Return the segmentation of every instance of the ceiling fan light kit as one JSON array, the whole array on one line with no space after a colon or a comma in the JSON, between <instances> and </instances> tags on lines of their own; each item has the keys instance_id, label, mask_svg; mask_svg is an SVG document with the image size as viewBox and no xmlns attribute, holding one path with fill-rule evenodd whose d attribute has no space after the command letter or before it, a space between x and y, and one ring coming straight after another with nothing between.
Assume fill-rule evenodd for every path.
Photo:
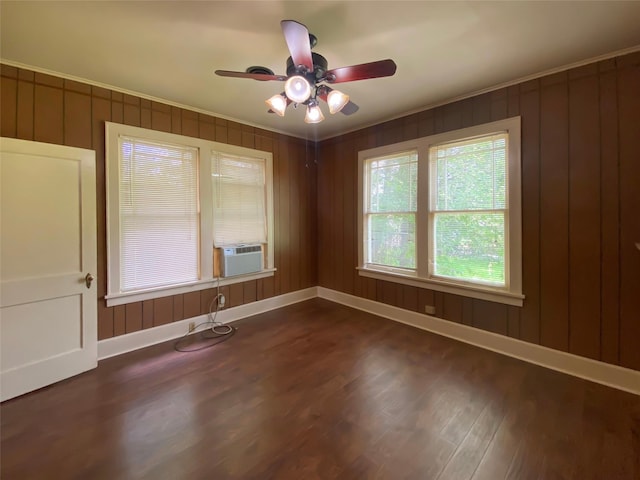
<instances>
[{"instance_id":1,"label":"ceiling fan light kit","mask_svg":"<svg viewBox=\"0 0 640 480\"><path fill-rule=\"evenodd\" d=\"M280 116L284 116L288 105L287 98L284 94L278 94L273 96L264 102L270 107L270 109L275 113Z\"/></svg>"},{"instance_id":2,"label":"ceiling fan light kit","mask_svg":"<svg viewBox=\"0 0 640 480\"><path fill-rule=\"evenodd\" d=\"M306 113L304 121L309 124L318 123L324 120L324 116L318 104L308 104Z\"/></svg>"},{"instance_id":3,"label":"ceiling fan light kit","mask_svg":"<svg viewBox=\"0 0 640 480\"><path fill-rule=\"evenodd\" d=\"M295 75L290 77L289 77L285 84L285 93L288 98L295 103L304 104L311 96L312 88L309 82L301 75Z\"/></svg>"},{"instance_id":4,"label":"ceiling fan light kit","mask_svg":"<svg viewBox=\"0 0 640 480\"><path fill-rule=\"evenodd\" d=\"M289 104L306 105L305 123L320 123L324 118L318 100L327 102L331 115L340 112L346 115L354 114L359 107L350 100L349 96L324 84L338 83L391 76L395 74L396 64L390 59L329 70L327 60L322 56L310 50L317 44L317 38L308 32L307 26L292 20L282 20L281 27L291 56L287 60L287 76L276 75L266 67L250 67L244 72L216 70L216 74L220 76L252 79L262 81L272 80L285 82L284 92L273 96L264 102L270 107L269 111L283 117Z\"/></svg>"}]
</instances>

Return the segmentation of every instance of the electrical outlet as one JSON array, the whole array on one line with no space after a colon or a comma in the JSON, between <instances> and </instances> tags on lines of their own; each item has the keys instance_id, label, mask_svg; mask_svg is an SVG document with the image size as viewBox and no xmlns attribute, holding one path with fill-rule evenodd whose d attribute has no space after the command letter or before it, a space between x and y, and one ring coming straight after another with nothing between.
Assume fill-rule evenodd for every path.
<instances>
[{"instance_id":1,"label":"electrical outlet","mask_svg":"<svg viewBox=\"0 0 640 480\"><path fill-rule=\"evenodd\" d=\"M224 308L226 302L226 298L225 298L224 294L220 294L219 297L219 304L220 308Z\"/></svg>"},{"instance_id":2,"label":"electrical outlet","mask_svg":"<svg viewBox=\"0 0 640 480\"><path fill-rule=\"evenodd\" d=\"M435 306L427 305L425 305L425 313L430 315L434 315L436 312L436 310Z\"/></svg>"},{"instance_id":3,"label":"electrical outlet","mask_svg":"<svg viewBox=\"0 0 640 480\"><path fill-rule=\"evenodd\" d=\"M190 322L188 326L188 332L193 332L195 329L195 322Z\"/></svg>"}]
</instances>

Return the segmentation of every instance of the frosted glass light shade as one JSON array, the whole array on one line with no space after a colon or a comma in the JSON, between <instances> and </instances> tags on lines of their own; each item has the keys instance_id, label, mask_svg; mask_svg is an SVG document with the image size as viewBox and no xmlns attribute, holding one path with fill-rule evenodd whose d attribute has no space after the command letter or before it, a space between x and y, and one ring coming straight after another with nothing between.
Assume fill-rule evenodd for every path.
<instances>
[{"instance_id":1,"label":"frosted glass light shade","mask_svg":"<svg viewBox=\"0 0 640 480\"><path fill-rule=\"evenodd\" d=\"M270 108L274 112L280 116L284 116L287 106L287 99L281 94L277 94L265 101L265 102Z\"/></svg>"},{"instance_id":2,"label":"frosted glass light shade","mask_svg":"<svg viewBox=\"0 0 640 480\"><path fill-rule=\"evenodd\" d=\"M311 124L320 122L324 120L324 116L319 106L317 105L309 105L306 113L304 121Z\"/></svg>"},{"instance_id":3,"label":"frosted glass light shade","mask_svg":"<svg viewBox=\"0 0 640 480\"><path fill-rule=\"evenodd\" d=\"M327 101L327 105L328 103L330 113L333 114L340 112L345 105L349 102L349 96L337 90L333 90L328 94Z\"/></svg>"},{"instance_id":4,"label":"frosted glass light shade","mask_svg":"<svg viewBox=\"0 0 640 480\"><path fill-rule=\"evenodd\" d=\"M285 86L285 93L288 98L292 101L296 103L302 103L309 99L311 95L311 86L307 80L301 76L297 75L291 77L286 81Z\"/></svg>"}]
</instances>

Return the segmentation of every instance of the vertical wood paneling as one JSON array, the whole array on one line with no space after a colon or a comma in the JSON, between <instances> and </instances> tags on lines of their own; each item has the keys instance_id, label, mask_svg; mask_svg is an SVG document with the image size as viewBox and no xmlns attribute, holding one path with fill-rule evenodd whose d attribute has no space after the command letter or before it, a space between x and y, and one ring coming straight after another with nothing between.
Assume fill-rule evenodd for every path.
<instances>
[{"instance_id":1,"label":"vertical wood paneling","mask_svg":"<svg viewBox=\"0 0 640 480\"><path fill-rule=\"evenodd\" d=\"M620 172L620 320L620 365L640 371L640 309L639 305L640 285L640 215L640 96L639 92L640 78L640 67L639 62L632 66L620 68L618 72L618 96L619 132L620 146L619 150ZM637 54L632 58L638 60Z\"/></svg>"},{"instance_id":2,"label":"vertical wood paneling","mask_svg":"<svg viewBox=\"0 0 640 480\"><path fill-rule=\"evenodd\" d=\"M434 291L420 288L418 292L418 312L425 313L425 307L430 306L435 307L435 302Z\"/></svg>"},{"instance_id":3,"label":"vertical wood paneling","mask_svg":"<svg viewBox=\"0 0 640 480\"><path fill-rule=\"evenodd\" d=\"M169 296L167 297L157 298L153 300L153 326L157 326L167 324L172 322L173 316L173 296Z\"/></svg>"},{"instance_id":4,"label":"vertical wood paneling","mask_svg":"<svg viewBox=\"0 0 640 480\"><path fill-rule=\"evenodd\" d=\"M154 101L151 101L151 129L171 133L172 129L172 124L171 107Z\"/></svg>"},{"instance_id":5,"label":"vertical wood paneling","mask_svg":"<svg viewBox=\"0 0 640 480\"><path fill-rule=\"evenodd\" d=\"M506 305L477 299L473 299L473 326L485 330L503 335L507 335L508 327L508 314Z\"/></svg>"},{"instance_id":6,"label":"vertical wood paneling","mask_svg":"<svg viewBox=\"0 0 640 480\"><path fill-rule=\"evenodd\" d=\"M507 334L508 336L516 339L520 338L520 321L521 309L517 307L513 306L508 306L508 327Z\"/></svg>"},{"instance_id":7,"label":"vertical wood paneling","mask_svg":"<svg viewBox=\"0 0 640 480\"><path fill-rule=\"evenodd\" d=\"M278 228L279 232L280 267L278 271L279 283L280 290L276 293L281 294L290 292L290 252L291 244L290 225L289 218L290 220L289 154L288 144L281 136L279 140L278 174L279 196L276 203L280 220Z\"/></svg>"},{"instance_id":8,"label":"vertical wood paneling","mask_svg":"<svg viewBox=\"0 0 640 480\"><path fill-rule=\"evenodd\" d=\"M523 291L525 296L521 317L520 339L533 343L540 343L540 189L540 114L539 105L540 99L539 82L535 80L521 86L520 108L522 136L521 140L522 156L522 244Z\"/></svg>"},{"instance_id":9,"label":"vertical wood paneling","mask_svg":"<svg viewBox=\"0 0 640 480\"><path fill-rule=\"evenodd\" d=\"M34 140L34 93L35 87L34 83L21 80L18 80L17 91L18 98L16 118L16 137L20 139L29 140Z\"/></svg>"},{"instance_id":10,"label":"vertical wood paneling","mask_svg":"<svg viewBox=\"0 0 640 480\"><path fill-rule=\"evenodd\" d=\"M601 359L608 363L619 364L619 290L620 286L619 269L619 200L618 127L617 78L614 61L610 67L605 62L601 62L600 67L606 71L600 75L600 116L601 162L601 229L601 323L602 327L601 350Z\"/></svg>"},{"instance_id":11,"label":"vertical wood paneling","mask_svg":"<svg viewBox=\"0 0 640 480\"><path fill-rule=\"evenodd\" d=\"M213 302L217 294L217 290L213 288L208 289L200 290L200 314L207 314L211 310L215 310L216 306Z\"/></svg>"},{"instance_id":12,"label":"vertical wood paneling","mask_svg":"<svg viewBox=\"0 0 640 480\"><path fill-rule=\"evenodd\" d=\"M125 102L123 108L123 120L124 124L132 126L141 127L141 116L140 99L129 95L124 95Z\"/></svg>"},{"instance_id":13,"label":"vertical wood paneling","mask_svg":"<svg viewBox=\"0 0 640 480\"><path fill-rule=\"evenodd\" d=\"M462 323L463 315L463 299L461 296L445 293L443 295L443 302L442 307L443 309L442 318L458 323Z\"/></svg>"},{"instance_id":14,"label":"vertical wood paneling","mask_svg":"<svg viewBox=\"0 0 640 480\"><path fill-rule=\"evenodd\" d=\"M357 236L356 228L357 224L356 204L357 200L357 155L354 151L354 144L353 140L341 142L340 149L343 156L341 164L343 165L341 179L336 179L336 181L341 180L343 193L341 210L342 220L342 235L343 255L340 264L341 270L340 275L343 279L342 290L349 294L354 294L354 276L357 274L355 269L357 261L357 252L356 248Z\"/></svg>"},{"instance_id":15,"label":"vertical wood paneling","mask_svg":"<svg viewBox=\"0 0 640 480\"><path fill-rule=\"evenodd\" d=\"M229 285L229 297L227 300L229 303L229 307L234 307L242 305L244 300L244 291L242 283L238 283Z\"/></svg>"},{"instance_id":16,"label":"vertical wood paneling","mask_svg":"<svg viewBox=\"0 0 640 480\"><path fill-rule=\"evenodd\" d=\"M541 276L541 343L545 346L564 351L568 351L569 335L569 307L568 302L569 290L569 251L568 228L569 214L568 121L568 101L566 72L543 78L540 103L541 127L541 166L540 170L541 186L540 230L541 244L540 266Z\"/></svg>"},{"instance_id":17,"label":"vertical wood paneling","mask_svg":"<svg viewBox=\"0 0 640 480\"><path fill-rule=\"evenodd\" d=\"M154 300L146 300L142 302L142 328L144 329L153 327L154 323Z\"/></svg>"},{"instance_id":18,"label":"vertical wood paneling","mask_svg":"<svg viewBox=\"0 0 640 480\"><path fill-rule=\"evenodd\" d=\"M463 302L462 323L466 325L474 326L474 299L468 298L463 297Z\"/></svg>"},{"instance_id":19,"label":"vertical wood paneling","mask_svg":"<svg viewBox=\"0 0 640 480\"><path fill-rule=\"evenodd\" d=\"M178 134L182 134L182 116L181 109L172 105L171 110L171 133Z\"/></svg>"},{"instance_id":20,"label":"vertical wood paneling","mask_svg":"<svg viewBox=\"0 0 640 480\"><path fill-rule=\"evenodd\" d=\"M70 146L90 149L92 145L91 118L91 96L70 91L65 91L64 96L64 144Z\"/></svg>"},{"instance_id":21,"label":"vertical wood paneling","mask_svg":"<svg viewBox=\"0 0 640 480\"><path fill-rule=\"evenodd\" d=\"M198 118L198 124L199 138L214 141L216 140L216 130L215 119L212 117L200 114Z\"/></svg>"},{"instance_id":22,"label":"vertical wood paneling","mask_svg":"<svg viewBox=\"0 0 640 480\"><path fill-rule=\"evenodd\" d=\"M251 281L243 282L243 304L254 302L257 300L257 282L254 280Z\"/></svg>"},{"instance_id":23,"label":"vertical wood paneling","mask_svg":"<svg viewBox=\"0 0 640 480\"><path fill-rule=\"evenodd\" d=\"M142 330L143 326L143 306L142 302L136 302L125 305L125 319L126 333L131 333L137 331Z\"/></svg>"},{"instance_id":24,"label":"vertical wood paneling","mask_svg":"<svg viewBox=\"0 0 640 480\"><path fill-rule=\"evenodd\" d=\"M106 280L107 265L106 244L106 183L105 160L105 141L104 122L111 119L110 99L104 98L105 94L110 97L109 91L105 92L95 87L91 87L91 122L92 148L96 153L96 193L97 221L97 294L99 299L103 298L107 291ZM98 310L99 322L105 332L109 330L115 335L113 308L106 308Z\"/></svg>"},{"instance_id":25,"label":"vertical wood paneling","mask_svg":"<svg viewBox=\"0 0 640 480\"><path fill-rule=\"evenodd\" d=\"M36 84L35 88L34 107L34 124L33 128L35 141L58 144L63 144L63 91L59 88Z\"/></svg>"},{"instance_id":26,"label":"vertical wood paneling","mask_svg":"<svg viewBox=\"0 0 640 480\"><path fill-rule=\"evenodd\" d=\"M8 78L2 75L0 86L0 136L12 138L16 137L17 131L17 78Z\"/></svg>"},{"instance_id":27,"label":"vertical wood paneling","mask_svg":"<svg viewBox=\"0 0 640 480\"><path fill-rule=\"evenodd\" d=\"M273 196L274 212L278 212L274 216L274 264L277 270L273 278L274 284L274 295L279 295L281 291L280 282L282 268L281 261L282 242L281 233L281 224L285 221L279 208L280 204L280 190L281 186L280 173L280 159L279 155L280 149L279 137L276 137L273 142L273 174L274 178L273 187Z\"/></svg>"},{"instance_id":28,"label":"vertical wood paneling","mask_svg":"<svg viewBox=\"0 0 640 480\"><path fill-rule=\"evenodd\" d=\"M402 285L402 302L401 307L408 310L414 311L418 312L418 289L417 287Z\"/></svg>"},{"instance_id":29,"label":"vertical wood paneling","mask_svg":"<svg viewBox=\"0 0 640 480\"><path fill-rule=\"evenodd\" d=\"M275 294L275 282L274 277L269 277L262 279L262 297L264 299L273 297Z\"/></svg>"},{"instance_id":30,"label":"vertical wood paneling","mask_svg":"<svg viewBox=\"0 0 640 480\"><path fill-rule=\"evenodd\" d=\"M200 297L200 292L196 291L183 294L183 309L185 318L191 318L200 315L201 306Z\"/></svg>"},{"instance_id":31,"label":"vertical wood paneling","mask_svg":"<svg viewBox=\"0 0 640 480\"><path fill-rule=\"evenodd\" d=\"M200 134L199 130L198 113L183 109L181 112L181 134L189 137L198 138Z\"/></svg>"},{"instance_id":32,"label":"vertical wood paneling","mask_svg":"<svg viewBox=\"0 0 640 480\"><path fill-rule=\"evenodd\" d=\"M179 321L185 318L184 313L184 296L181 294L173 296L173 315L172 319L175 323L175 321Z\"/></svg>"},{"instance_id":33,"label":"vertical wood paneling","mask_svg":"<svg viewBox=\"0 0 640 480\"><path fill-rule=\"evenodd\" d=\"M122 335L126 333L126 305L120 305L113 308L113 320L114 328L113 326L114 336Z\"/></svg>"},{"instance_id":34,"label":"vertical wood paneling","mask_svg":"<svg viewBox=\"0 0 640 480\"><path fill-rule=\"evenodd\" d=\"M98 340L103 340L114 336L113 308L107 308L104 300L99 298L98 303Z\"/></svg>"},{"instance_id":35,"label":"vertical wood paneling","mask_svg":"<svg viewBox=\"0 0 640 480\"><path fill-rule=\"evenodd\" d=\"M600 226L600 144L598 82L596 65L594 71L585 76L571 80L569 86L569 236L570 240L569 261L569 321L570 327L569 352L594 359L600 358Z\"/></svg>"},{"instance_id":36,"label":"vertical wood paneling","mask_svg":"<svg viewBox=\"0 0 640 480\"><path fill-rule=\"evenodd\" d=\"M124 104L119 101L112 101L111 106L111 112L112 122L121 124L124 123Z\"/></svg>"},{"instance_id":37,"label":"vertical wood paneling","mask_svg":"<svg viewBox=\"0 0 640 480\"><path fill-rule=\"evenodd\" d=\"M288 150L289 151L287 168L290 180L288 183L289 191L289 198L288 202L289 206L288 226L289 242L289 260L290 282L288 291L294 291L300 289L300 216L301 198L300 187L298 181L300 168L304 161L300 154L300 150L299 145L290 142Z\"/></svg>"}]
</instances>

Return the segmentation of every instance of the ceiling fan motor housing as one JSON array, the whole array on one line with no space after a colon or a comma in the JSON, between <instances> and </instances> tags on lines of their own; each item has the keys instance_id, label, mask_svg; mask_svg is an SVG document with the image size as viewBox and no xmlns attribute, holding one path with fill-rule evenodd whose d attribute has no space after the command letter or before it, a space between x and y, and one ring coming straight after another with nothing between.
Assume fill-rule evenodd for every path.
<instances>
[{"instance_id":1,"label":"ceiling fan motor housing","mask_svg":"<svg viewBox=\"0 0 640 480\"><path fill-rule=\"evenodd\" d=\"M290 56L287 60L287 67L286 71L288 76L299 74L305 77L313 85L317 82L323 80L328 67L328 62L322 55L312 52L313 72L304 72L299 70Z\"/></svg>"}]
</instances>

